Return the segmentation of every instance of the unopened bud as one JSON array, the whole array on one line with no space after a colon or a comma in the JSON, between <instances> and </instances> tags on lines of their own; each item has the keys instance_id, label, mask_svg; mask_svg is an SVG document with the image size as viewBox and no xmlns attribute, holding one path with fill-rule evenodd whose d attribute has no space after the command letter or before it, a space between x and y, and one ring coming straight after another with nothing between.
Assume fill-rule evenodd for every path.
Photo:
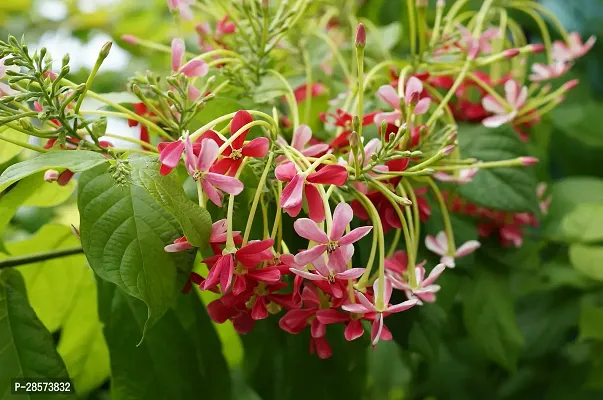
<instances>
[{"instance_id":1,"label":"unopened bud","mask_svg":"<svg viewBox=\"0 0 603 400\"><path fill-rule=\"evenodd\" d=\"M112 46L112 42L110 41L109 41L104 44L99 53L99 59L103 60L108 56Z\"/></svg>"},{"instance_id":2,"label":"unopened bud","mask_svg":"<svg viewBox=\"0 0 603 400\"><path fill-rule=\"evenodd\" d=\"M364 25L361 23L359 23L357 28L355 40L355 44L357 48L362 49L366 46L366 31Z\"/></svg>"},{"instance_id":3,"label":"unopened bud","mask_svg":"<svg viewBox=\"0 0 603 400\"><path fill-rule=\"evenodd\" d=\"M98 139L100 137L104 136L106 132L107 126L107 118L105 117L101 117L93 122L91 125L91 131L93 136Z\"/></svg>"},{"instance_id":4,"label":"unopened bud","mask_svg":"<svg viewBox=\"0 0 603 400\"><path fill-rule=\"evenodd\" d=\"M454 131L449 136L447 140L447 143L452 144L456 141L457 137L457 133L458 132ZM421 132L422 134L425 132Z\"/></svg>"},{"instance_id":5,"label":"unopened bud","mask_svg":"<svg viewBox=\"0 0 603 400\"><path fill-rule=\"evenodd\" d=\"M83 93L87 88L86 84L84 83L77 85L76 88L75 87L74 92L81 93Z\"/></svg>"},{"instance_id":6,"label":"unopened bud","mask_svg":"<svg viewBox=\"0 0 603 400\"><path fill-rule=\"evenodd\" d=\"M445 146L441 151L440 149L441 154L445 156L449 156L454 151L456 146L452 145L447 145L449 146Z\"/></svg>"},{"instance_id":7,"label":"unopened bud","mask_svg":"<svg viewBox=\"0 0 603 400\"><path fill-rule=\"evenodd\" d=\"M578 79L574 79L572 80L567 82L563 85L563 89L567 91L571 90L572 89L576 86L578 85L579 81Z\"/></svg>"},{"instance_id":8,"label":"unopened bud","mask_svg":"<svg viewBox=\"0 0 603 400\"><path fill-rule=\"evenodd\" d=\"M70 61L70 57L69 53L67 53L63 56L62 61L62 68L66 67L69 63Z\"/></svg>"},{"instance_id":9,"label":"unopened bud","mask_svg":"<svg viewBox=\"0 0 603 400\"><path fill-rule=\"evenodd\" d=\"M538 53L545 51L546 47L542 44L534 44L530 45L530 52L535 54Z\"/></svg>"},{"instance_id":10,"label":"unopened bud","mask_svg":"<svg viewBox=\"0 0 603 400\"><path fill-rule=\"evenodd\" d=\"M503 55L506 59L510 59L515 57L520 54L520 53L519 49L508 49L504 51L503 50Z\"/></svg>"},{"instance_id":11,"label":"unopened bud","mask_svg":"<svg viewBox=\"0 0 603 400\"><path fill-rule=\"evenodd\" d=\"M47 182L55 182L58 180L59 176L59 172L51 169L52 170L47 170L44 175L44 180Z\"/></svg>"},{"instance_id":12,"label":"unopened bud","mask_svg":"<svg viewBox=\"0 0 603 400\"><path fill-rule=\"evenodd\" d=\"M358 132L360 130L360 126L361 126L360 120L358 116L354 116L352 122L352 126L353 130Z\"/></svg>"},{"instance_id":13,"label":"unopened bud","mask_svg":"<svg viewBox=\"0 0 603 400\"><path fill-rule=\"evenodd\" d=\"M270 4L270 0L262 0L262 8L264 9L268 9Z\"/></svg>"},{"instance_id":14,"label":"unopened bud","mask_svg":"<svg viewBox=\"0 0 603 400\"><path fill-rule=\"evenodd\" d=\"M539 159L535 157L531 157L527 156L528 157L520 157L520 160L523 166L529 166L537 164L539 161Z\"/></svg>"},{"instance_id":15,"label":"unopened bud","mask_svg":"<svg viewBox=\"0 0 603 400\"><path fill-rule=\"evenodd\" d=\"M410 154L410 156L414 158L415 157L419 157L423 156L423 153L424 152L416 150L418 151L412 151Z\"/></svg>"},{"instance_id":16,"label":"unopened bud","mask_svg":"<svg viewBox=\"0 0 603 400\"><path fill-rule=\"evenodd\" d=\"M23 129L28 130L33 130L34 128L30 121L29 121L25 119L20 119L19 122L21 126Z\"/></svg>"},{"instance_id":17,"label":"unopened bud","mask_svg":"<svg viewBox=\"0 0 603 400\"><path fill-rule=\"evenodd\" d=\"M360 138L357 132L356 131L352 131L349 137L349 141L350 147L355 148L357 148L360 142Z\"/></svg>"},{"instance_id":18,"label":"unopened bud","mask_svg":"<svg viewBox=\"0 0 603 400\"><path fill-rule=\"evenodd\" d=\"M133 45L137 44L138 40L138 38L133 35L129 34L125 34L121 36L121 38L122 40L127 43Z\"/></svg>"},{"instance_id":19,"label":"unopened bud","mask_svg":"<svg viewBox=\"0 0 603 400\"><path fill-rule=\"evenodd\" d=\"M138 85L134 84L133 84L131 89L132 89L133 94L137 96L139 99L143 99L144 97L142 91Z\"/></svg>"},{"instance_id":20,"label":"unopened bud","mask_svg":"<svg viewBox=\"0 0 603 400\"><path fill-rule=\"evenodd\" d=\"M427 7L428 5L428 0L416 0L416 7L418 8L423 7Z\"/></svg>"},{"instance_id":21,"label":"unopened bud","mask_svg":"<svg viewBox=\"0 0 603 400\"><path fill-rule=\"evenodd\" d=\"M396 134L392 132L392 133L389 134L389 136L388 141L391 142L394 140L395 140Z\"/></svg>"}]
</instances>

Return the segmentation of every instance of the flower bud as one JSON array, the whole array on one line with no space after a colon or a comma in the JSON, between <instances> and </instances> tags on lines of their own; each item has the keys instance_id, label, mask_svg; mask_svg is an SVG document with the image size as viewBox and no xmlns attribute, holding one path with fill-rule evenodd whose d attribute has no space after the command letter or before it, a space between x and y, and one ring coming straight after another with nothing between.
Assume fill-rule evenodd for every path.
<instances>
[{"instance_id":1,"label":"flower bud","mask_svg":"<svg viewBox=\"0 0 603 400\"><path fill-rule=\"evenodd\" d=\"M59 176L59 172L55 170L49 169L51 170L47 170L44 175L44 180L47 182L55 182L58 180Z\"/></svg>"},{"instance_id":2,"label":"flower bud","mask_svg":"<svg viewBox=\"0 0 603 400\"><path fill-rule=\"evenodd\" d=\"M109 41L104 44L99 53L99 58L104 60L109 54L110 51L112 46L112 42L110 41Z\"/></svg>"},{"instance_id":3,"label":"flower bud","mask_svg":"<svg viewBox=\"0 0 603 400\"><path fill-rule=\"evenodd\" d=\"M572 80L567 82L563 85L563 89L567 91L571 90L572 89L576 86L578 85L579 81L578 79L574 79Z\"/></svg>"},{"instance_id":4,"label":"flower bud","mask_svg":"<svg viewBox=\"0 0 603 400\"><path fill-rule=\"evenodd\" d=\"M361 23L359 23L357 29L356 33L355 42L356 48L360 49L364 49L364 48L366 44L366 31L364 25Z\"/></svg>"},{"instance_id":5,"label":"flower bud","mask_svg":"<svg viewBox=\"0 0 603 400\"><path fill-rule=\"evenodd\" d=\"M545 51L546 47L542 44L531 44L530 47L530 52L535 54L538 53Z\"/></svg>"},{"instance_id":6,"label":"flower bud","mask_svg":"<svg viewBox=\"0 0 603 400\"><path fill-rule=\"evenodd\" d=\"M360 142L360 138L357 132L356 131L352 131L349 137L349 141L350 147L355 148L357 148L358 147Z\"/></svg>"},{"instance_id":7,"label":"flower bud","mask_svg":"<svg viewBox=\"0 0 603 400\"><path fill-rule=\"evenodd\" d=\"M358 116L354 116L352 122L352 126L353 130L357 132L360 130L360 126L361 126L360 120Z\"/></svg>"},{"instance_id":8,"label":"flower bud","mask_svg":"<svg viewBox=\"0 0 603 400\"><path fill-rule=\"evenodd\" d=\"M531 157L527 156L529 157L520 157L520 160L523 166L529 166L537 164L539 161L539 159L535 157Z\"/></svg>"},{"instance_id":9,"label":"flower bud","mask_svg":"<svg viewBox=\"0 0 603 400\"><path fill-rule=\"evenodd\" d=\"M503 50L503 55L506 59L510 59L515 57L520 54L520 53L519 49L508 49L504 51Z\"/></svg>"},{"instance_id":10,"label":"flower bud","mask_svg":"<svg viewBox=\"0 0 603 400\"><path fill-rule=\"evenodd\" d=\"M129 34L125 34L121 36L121 38L122 40L127 43L133 45L137 44L138 38L133 35Z\"/></svg>"},{"instance_id":11,"label":"flower bud","mask_svg":"<svg viewBox=\"0 0 603 400\"><path fill-rule=\"evenodd\" d=\"M456 146L452 145L447 145L449 146L445 146L440 152L443 156L449 156L454 151Z\"/></svg>"},{"instance_id":12,"label":"flower bud","mask_svg":"<svg viewBox=\"0 0 603 400\"><path fill-rule=\"evenodd\" d=\"M69 53L67 53L63 56L62 61L62 68L66 67L69 63L70 61L70 57Z\"/></svg>"}]
</instances>

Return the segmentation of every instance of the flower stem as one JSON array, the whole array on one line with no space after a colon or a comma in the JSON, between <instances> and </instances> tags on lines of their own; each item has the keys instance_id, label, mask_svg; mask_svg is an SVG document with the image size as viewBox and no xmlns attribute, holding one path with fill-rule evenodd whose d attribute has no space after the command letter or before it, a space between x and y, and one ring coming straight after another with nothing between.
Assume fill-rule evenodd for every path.
<instances>
[{"instance_id":1,"label":"flower stem","mask_svg":"<svg viewBox=\"0 0 603 400\"><path fill-rule=\"evenodd\" d=\"M426 178L425 180L429 185L433 192L440 206L441 211L447 237L448 243L448 256L454 256L456 252L456 248L452 226L447 206L441 193L439 189L435 183L432 178Z\"/></svg>"},{"instance_id":2,"label":"flower stem","mask_svg":"<svg viewBox=\"0 0 603 400\"><path fill-rule=\"evenodd\" d=\"M288 93L286 97L289 104L293 119L293 128L294 132L298 128L300 123L299 120L299 113L297 104L293 90L288 82L281 73L273 69L266 71L273 75L282 82L286 89Z\"/></svg>"},{"instance_id":3,"label":"flower stem","mask_svg":"<svg viewBox=\"0 0 603 400\"><path fill-rule=\"evenodd\" d=\"M230 254L235 249L236 249L234 241L233 232L233 221L234 203L235 195L230 195L229 200L226 219L227 219L227 236L226 245L224 251ZM242 162L235 176L238 179L245 166L247 161L247 157L245 157Z\"/></svg>"},{"instance_id":4,"label":"flower stem","mask_svg":"<svg viewBox=\"0 0 603 400\"><path fill-rule=\"evenodd\" d=\"M252 225L260 198L262 194L262 191L266 183L267 176L272 166L272 160L275 152L271 151L262 175L260 178L255 194L251 207L249 216L246 225L243 239L242 246L246 246L250 234ZM267 224L265 228L267 229Z\"/></svg>"}]
</instances>

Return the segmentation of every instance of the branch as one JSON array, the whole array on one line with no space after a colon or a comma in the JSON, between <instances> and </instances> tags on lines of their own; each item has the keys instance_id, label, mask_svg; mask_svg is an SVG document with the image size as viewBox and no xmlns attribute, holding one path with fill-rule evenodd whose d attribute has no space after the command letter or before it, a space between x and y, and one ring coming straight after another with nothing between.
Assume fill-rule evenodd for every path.
<instances>
[{"instance_id":1,"label":"branch","mask_svg":"<svg viewBox=\"0 0 603 400\"><path fill-rule=\"evenodd\" d=\"M36 263L41 261L45 261L68 256L75 255L83 253L83 250L81 246L77 246L79 247L74 247L37 253L28 255L8 258L0 261L0 269Z\"/></svg>"}]
</instances>

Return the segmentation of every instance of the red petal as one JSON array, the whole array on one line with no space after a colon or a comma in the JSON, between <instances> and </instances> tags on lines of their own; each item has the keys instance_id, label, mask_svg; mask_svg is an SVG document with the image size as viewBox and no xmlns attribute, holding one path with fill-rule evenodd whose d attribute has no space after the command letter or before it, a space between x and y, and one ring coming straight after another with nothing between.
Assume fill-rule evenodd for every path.
<instances>
[{"instance_id":1,"label":"red petal","mask_svg":"<svg viewBox=\"0 0 603 400\"><path fill-rule=\"evenodd\" d=\"M239 110L235 115L232 121L230 131L232 136L241 128L249 123L253 121L253 117L245 110ZM232 142L232 147L236 149L240 149L243 145L248 129L240 135Z\"/></svg>"},{"instance_id":2,"label":"red petal","mask_svg":"<svg viewBox=\"0 0 603 400\"><path fill-rule=\"evenodd\" d=\"M320 169L320 171L312 173L308 176L306 180L311 183L326 184L332 184L337 186L341 186L347 181L348 175L346 168L343 165L328 165Z\"/></svg>"}]
</instances>

